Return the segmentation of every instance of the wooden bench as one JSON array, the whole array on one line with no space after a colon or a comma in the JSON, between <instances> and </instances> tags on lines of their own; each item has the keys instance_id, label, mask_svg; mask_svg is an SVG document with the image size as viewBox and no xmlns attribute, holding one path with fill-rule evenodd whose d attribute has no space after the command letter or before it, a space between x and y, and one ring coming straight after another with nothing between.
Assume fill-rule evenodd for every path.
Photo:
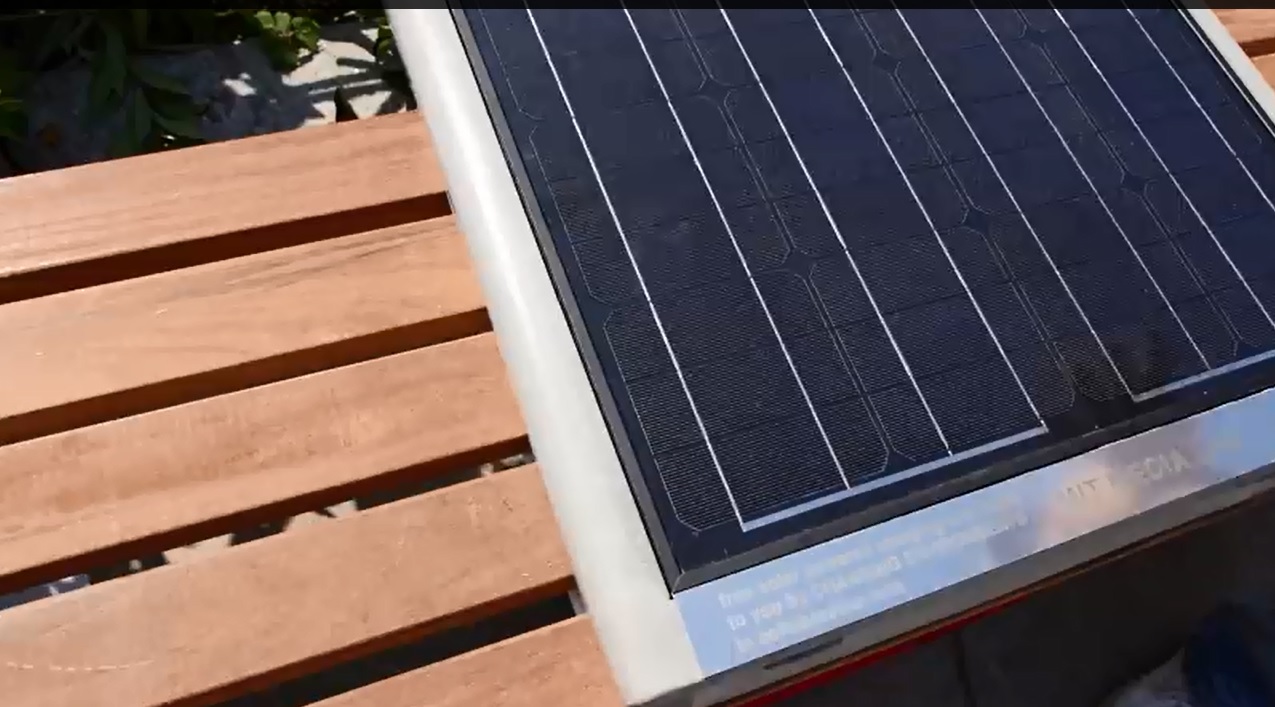
<instances>
[{"instance_id":1,"label":"wooden bench","mask_svg":"<svg viewBox=\"0 0 1275 707\"><path fill-rule=\"evenodd\" d=\"M570 616L571 571L533 464L493 472L491 463L528 451L527 439L428 140L419 116L408 113L0 181L0 595L75 574L96 577L93 586L0 611L0 704L22 706L267 704L314 702L328 707L491 706L610 707L619 703L587 616ZM137 572L124 566L230 533L240 533L341 504L336 517ZM1221 9L1220 14L1251 54L1275 51L1275 11ZM354 512L347 502L380 494L400 500ZM1275 78L1275 54L1257 59L1266 76ZM526 609L555 602L558 609L527 618Z\"/></svg>"},{"instance_id":2,"label":"wooden bench","mask_svg":"<svg viewBox=\"0 0 1275 707\"><path fill-rule=\"evenodd\" d=\"M484 475L471 470L528 450L525 433L420 116L402 114L0 181L0 570L0 594L79 573L87 573L358 498L441 479L471 478L418 495L187 559L0 612L0 703L7 705L187 705L220 703L398 647L446 653L448 630L491 619L567 593L572 587L571 571L533 464ZM586 616L562 621L328 698L338 705L607 705L618 701Z\"/></svg>"}]
</instances>

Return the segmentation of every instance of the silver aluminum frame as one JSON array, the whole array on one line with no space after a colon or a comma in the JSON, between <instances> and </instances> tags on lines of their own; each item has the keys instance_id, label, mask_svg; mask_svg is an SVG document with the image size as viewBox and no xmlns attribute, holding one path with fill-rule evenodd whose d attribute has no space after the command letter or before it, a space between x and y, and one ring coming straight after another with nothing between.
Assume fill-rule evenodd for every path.
<instances>
[{"instance_id":1,"label":"silver aluminum frame","mask_svg":"<svg viewBox=\"0 0 1275 707\"><path fill-rule=\"evenodd\" d=\"M1263 392L808 548L670 596L539 247L451 11L444 9L389 9L390 19L449 185L449 195L473 256L494 326L587 607L624 699L631 705L706 705L739 696L964 612L1093 559L1241 501L1275 486L1275 390ZM1275 93L1210 9L1188 10L1267 118L1275 118Z\"/></svg>"}]
</instances>

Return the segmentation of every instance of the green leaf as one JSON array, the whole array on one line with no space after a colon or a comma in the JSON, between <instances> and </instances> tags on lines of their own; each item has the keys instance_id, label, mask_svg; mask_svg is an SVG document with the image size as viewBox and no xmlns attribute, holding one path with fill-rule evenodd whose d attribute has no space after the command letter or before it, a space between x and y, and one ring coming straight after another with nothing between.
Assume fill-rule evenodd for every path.
<instances>
[{"instance_id":1,"label":"green leaf","mask_svg":"<svg viewBox=\"0 0 1275 707\"><path fill-rule=\"evenodd\" d=\"M41 66L51 58L54 52L61 48L62 41L81 19L70 13L66 13L56 17L45 33L43 39L34 54L34 61L36 66Z\"/></svg>"},{"instance_id":2,"label":"green leaf","mask_svg":"<svg viewBox=\"0 0 1275 707\"><path fill-rule=\"evenodd\" d=\"M113 136L107 148L107 156L113 159L131 156L137 154L140 150L140 142L134 139L129 130L124 130Z\"/></svg>"},{"instance_id":3,"label":"green leaf","mask_svg":"<svg viewBox=\"0 0 1275 707\"><path fill-rule=\"evenodd\" d=\"M94 16L87 14L83 14L78 19L74 26L62 38L60 46L64 52L71 53L74 48L78 46L86 33L92 28L95 23ZM75 18L75 12L68 15L73 21ZM86 11L76 11L83 13Z\"/></svg>"},{"instance_id":4,"label":"green leaf","mask_svg":"<svg viewBox=\"0 0 1275 707\"><path fill-rule=\"evenodd\" d=\"M68 31L74 28L77 18L68 13L56 17L45 33L43 38L33 54L34 66L39 67L44 65L61 46L61 41L66 35Z\"/></svg>"},{"instance_id":5,"label":"green leaf","mask_svg":"<svg viewBox=\"0 0 1275 707\"><path fill-rule=\"evenodd\" d=\"M165 131L173 135L202 141L204 138L199 128L197 120L193 117L184 119L169 117L157 112L153 116L157 124Z\"/></svg>"},{"instance_id":6,"label":"green leaf","mask_svg":"<svg viewBox=\"0 0 1275 707\"><path fill-rule=\"evenodd\" d=\"M296 68L299 63L298 51L279 38L266 38L269 40L263 42L262 47L271 63L276 69L289 70Z\"/></svg>"},{"instance_id":7,"label":"green leaf","mask_svg":"<svg viewBox=\"0 0 1275 707\"><path fill-rule=\"evenodd\" d=\"M273 14L268 10L258 10L254 15L254 17L261 28L265 30L273 30L275 27L275 22Z\"/></svg>"},{"instance_id":8,"label":"green leaf","mask_svg":"<svg viewBox=\"0 0 1275 707\"><path fill-rule=\"evenodd\" d=\"M106 62L98 61L92 65L92 69L88 87L85 119L95 119L101 117L109 112L112 97L111 88L111 78L108 71Z\"/></svg>"},{"instance_id":9,"label":"green leaf","mask_svg":"<svg viewBox=\"0 0 1275 707\"><path fill-rule=\"evenodd\" d=\"M142 144L151 131L154 121L154 115L143 91L135 90L129 105L127 121L129 130L133 139L138 145Z\"/></svg>"},{"instance_id":10,"label":"green leaf","mask_svg":"<svg viewBox=\"0 0 1275 707\"><path fill-rule=\"evenodd\" d=\"M318 23L311 18L305 17L297 17L293 21L294 36L299 43L311 52L317 51L320 34L320 29Z\"/></svg>"},{"instance_id":11,"label":"green leaf","mask_svg":"<svg viewBox=\"0 0 1275 707\"><path fill-rule=\"evenodd\" d=\"M16 140L22 140L26 138L28 130L26 114L21 109L20 105L15 109L7 108L5 103L0 103L0 137Z\"/></svg>"},{"instance_id":12,"label":"green leaf","mask_svg":"<svg viewBox=\"0 0 1275 707\"><path fill-rule=\"evenodd\" d=\"M0 94L18 94L26 84L29 74L19 69L16 56L10 52L0 49Z\"/></svg>"},{"instance_id":13,"label":"green leaf","mask_svg":"<svg viewBox=\"0 0 1275 707\"><path fill-rule=\"evenodd\" d=\"M130 63L129 68L134 77L145 86L158 90L185 96L189 95L189 91L180 81L161 72L150 68L135 58Z\"/></svg>"},{"instance_id":14,"label":"green leaf","mask_svg":"<svg viewBox=\"0 0 1275 707\"><path fill-rule=\"evenodd\" d=\"M150 21L149 9L130 9L130 14L132 22L133 34L138 46L147 46Z\"/></svg>"},{"instance_id":15,"label":"green leaf","mask_svg":"<svg viewBox=\"0 0 1275 707\"><path fill-rule=\"evenodd\" d=\"M180 120L194 120L198 114L195 106L189 97L160 91L150 92L147 98L152 111L171 119Z\"/></svg>"},{"instance_id":16,"label":"green leaf","mask_svg":"<svg viewBox=\"0 0 1275 707\"><path fill-rule=\"evenodd\" d=\"M391 58L395 48L393 30L388 26L380 26L377 30L374 47L374 55L378 61L385 62Z\"/></svg>"},{"instance_id":17,"label":"green leaf","mask_svg":"<svg viewBox=\"0 0 1275 707\"><path fill-rule=\"evenodd\" d=\"M108 84L108 89L118 95L123 93L127 67L127 56L123 36L119 28L112 24L104 23L102 26L105 39L103 49L96 59L104 64L105 80Z\"/></svg>"},{"instance_id":18,"label":"green leaf","mask_svg":"<svg viewBox=\"0 0 1275 707\"><path fill-rule=\"evenodd\" d=\"M279 11L275 13L274 20L274 26L277 31L281 33L285 33L290 29L291 23L291 15L284 11Z\"/></svg>"}]
</instances>

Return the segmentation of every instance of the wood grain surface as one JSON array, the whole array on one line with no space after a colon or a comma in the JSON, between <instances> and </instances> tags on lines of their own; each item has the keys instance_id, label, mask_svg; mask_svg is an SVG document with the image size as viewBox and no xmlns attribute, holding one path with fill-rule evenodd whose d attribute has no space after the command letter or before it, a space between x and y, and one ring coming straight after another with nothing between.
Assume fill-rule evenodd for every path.
<instances>
[{"instance_id":1,"label":"wood grain surface","mask_svg":"<svg viewBox=\"0 0 1275 707\"><path fill-rule=\"evenodd\" d=\"M0 181L0 545L0 591L144 554L510 453L527 442L461 237L448 213L443 180L419 115L413 113L303 130ZM0 703L36 707L211 705L568 590L571 573L536 467L523 467L0 612ZM327 699L321 707L618 707L621 703L588 617L578 617ZM1221 9L1217 14L1251 55L1275 51L1275 10ZM1266 79L1275 78L1275 56L1255 56Z\"/></svg>"},{"instance_id":2,"label":"wood grain surface","mask_svg":"<svg viewBox=\"0 0 1275 707\"><path fill-rule=\"evenodd\" d=\"M1275 81L1275 54L1269 54L1265 55L1252 57L1253 62L1269 84Z\"/></svg>"},{"instance_id":3,"label":"wood grain surface","mask_svg":"<svg viewBox=\"0 0 1275 707\"><path fill-rule=\"evenodd\" d=\"M195 244L224 235L269 227L275 236L290 222L313 222L316 218L427 198L430 208L413 207L417 219L446 213L445 184L419 115L414 112L202 146L0 180L0 302L6 278L178 244ZM255 238L268 243L265 233Z\"/></svg>"},{"instance_id":4,"label":"wood grain surface","mask_svg":"<svg viewBox=\"0 0 1275 707\"><path fill-rule=\"evenodd\" d=\"M0 443L17 441L366 358L483 331L488 328L483 302L462 238L450 216L121 282L0 306Z\"/></svg>"},{"instance_id":5,"label":"wood grain surface","mask_svg":"<svg viewBox=\"0 0 1275 707\"><path fill-rule=\"evenodd\" d=\"M1214 9L1217 16L1236 40L1251 55L1267 54L1275 50L1275 9Z\"/></svg>"},{"instance_id":6,"label":"wood grain surface","mask_svg":"<svg viewBox=\"0 0 1275 707\"><path fill-rule=\"evenodd\" d=\"M595 635L592 622L581 616L317 703L315 707L618 707L623 704Z\"/></svg>"},{"instance_id":7,"label":"wood grain surface","mask_svg":"<svg viewBox=\"0 0 1275 707\"><path fill-rule=\"evenodd\" d=\"M0 612L0 677L5 703L27 707L79 707L108 703L142 706L208 704L294 676L562 592L570 587L570 571L536 467L523 467L220 552L196 562L174 565Z\"/></svg>"},{"instance_id":8,"label":"wood grain surface","mask_svg":"<svg viewBox=\"0 0 1275 707\"><path fill-rule=\"evenodd\" d=\"M348 499L356 492L504 456L525 447L525 430L491 333L4 447L0 451L0 593L65 576L76 568L135 558L233 530Z\"/></svg>"}]
</instances>

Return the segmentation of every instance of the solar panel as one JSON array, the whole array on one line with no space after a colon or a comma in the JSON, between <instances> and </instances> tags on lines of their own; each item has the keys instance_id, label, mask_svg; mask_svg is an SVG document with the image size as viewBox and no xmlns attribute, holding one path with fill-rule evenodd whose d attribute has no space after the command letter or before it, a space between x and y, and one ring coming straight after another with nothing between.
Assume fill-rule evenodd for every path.
<instances>
[{"instance_id":1,"label":"solar panel","mask_svg":"<svg viewBox=\"0 0 1275 707\"><path fill-rule=\"evenodd\" d=\"M468 10L467 15L565 276L565 295L576 301L607 392L616 403L615 433L632 444L631 473L650 490L652 532L667 536L669 576L680 578L818 525L912 497L976 474L993 460L1055 447L1151 411L1200 400L1208 380L1260 364L1271 354L1275 223L1275 141L1181 13L1165 10L1131 11L583 10Z\"/></svg>"},{"instance_id":2,"label":"solar panel","mask_svg":"<svg viewBox=\"0 0 1275 707\"><path fill-rule=\"evenodd\" d=\"M960 515L984 555L965 557L976 574L1037 547L994 548L991 536L1029 523L1030 471L1064 466L1089 451L1158 427L1122 468L1142 480L1188 479L1200 453L1145 446L1168 424L1264 389L1275 380L1275 138L1266 116L1196 13L1175 9L1027 10L529 8L455 10L457 27L560 302L585 369L668 592L679 598L700 666L709 676L938 589L936 559L907 580L906 567L924 565L954 533L916 525L911 541L895 532L921 509L946 508L943 523ZM855 535L874 540L872 558L827 552L816 570L811 549ZM822 601L857 583L872 588L853 606ZM829 573L863 560L859 580ZM1085 498L1085 478L1058 491Z\"/></svg>"}]
</instances>

